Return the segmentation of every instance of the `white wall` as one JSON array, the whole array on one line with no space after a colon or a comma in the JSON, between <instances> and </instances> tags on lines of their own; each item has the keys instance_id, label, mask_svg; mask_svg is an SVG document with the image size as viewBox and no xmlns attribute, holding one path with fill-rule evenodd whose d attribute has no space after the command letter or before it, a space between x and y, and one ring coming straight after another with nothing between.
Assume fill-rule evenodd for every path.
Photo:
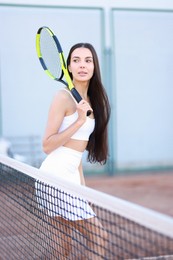
<instances>
[{"instance_id":1,"label":"white wall","mask_svg":"<svg viewBox=\"0 0 173 260\"><path fill-rule=\"evenodd\" d=\"M173 20L173 12L150 11L150 12L138 10L127 11L113 10L114 32L114 37L113 41L115 64L115 81L114 85L116 100L116 127L117 137L114 146L117 146L117 161L119 167L135 167L173 164L173 107L172 103L173 91L173 48L173 36L172 32Z\"/></svg>"}]
</instances>

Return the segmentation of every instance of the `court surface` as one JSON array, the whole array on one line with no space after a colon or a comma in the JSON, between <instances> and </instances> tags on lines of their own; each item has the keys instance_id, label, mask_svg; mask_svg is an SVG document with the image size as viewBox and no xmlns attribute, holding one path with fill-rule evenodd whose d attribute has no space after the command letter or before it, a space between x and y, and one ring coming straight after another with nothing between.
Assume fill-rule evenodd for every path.
<instances>
[{"instance_id":1,"label":"court surface","mask_svg":"<svg viewBox=\"0 0 173 260\"><path fill-rule=\"evenodd\" d=\"M97 190L105 192L111 195L119 197L146 207L155 210L173 217L173 170L172 172L168 172L142 173L137 173L128 175L108 177L106 176L102 176L86 177L86 185Z\"/></svg>"}]
</instances>

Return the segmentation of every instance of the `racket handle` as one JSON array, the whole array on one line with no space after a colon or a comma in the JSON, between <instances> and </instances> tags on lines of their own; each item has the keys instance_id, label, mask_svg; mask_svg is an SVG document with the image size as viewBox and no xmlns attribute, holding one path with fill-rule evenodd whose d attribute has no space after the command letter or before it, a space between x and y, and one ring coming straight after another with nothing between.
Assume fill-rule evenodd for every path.
<instances>
[{"instance_id":1,"label":"racket handle","mask_svg":"<svg viewBox=\"0 0 173 260\"><path fill-rule=\"evenodd\" d=\"M82 100L82 98L78 92L74 87L73 89L72 87L71 92L73 96L76 100L78 103ZM89 109L87 112L87 116L88 116L92 113L91 112Z\"/></svg>"},{"instance_id":2,"label":"racket handle","mask_svg":"<svg viewBox=\"0 0 173 260\"><path fill-rule=\"evenodd\" d=\"M78 103L82 100L82 98L76 89L73 87L71 90L71 92L73 96Z\"/></svg>"}]
</instances>

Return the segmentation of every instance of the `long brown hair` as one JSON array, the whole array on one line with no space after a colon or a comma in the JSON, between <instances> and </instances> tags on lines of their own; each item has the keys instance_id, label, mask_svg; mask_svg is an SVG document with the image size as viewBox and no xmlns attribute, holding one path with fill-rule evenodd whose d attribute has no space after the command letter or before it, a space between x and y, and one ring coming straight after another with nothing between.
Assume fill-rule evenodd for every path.
<instances>
[{"instance_id":1,"label":"long brown hair","mask_svg":"<svg viewBox=\"0 0 173 260\"><path fill-rule=\"evenodd\" d=\"M70 66L71 55L73 51L77 48L88 48L91 52L93 57L94 65L94 72L89 84L88 93L95 119L95 128L93 132L90 136L89 141L87 146L88 156L88 161L92 163L98 162L101 164L105 164L107 160L108 154L108 123L110 116L110 106L108 98L104 87L101 80L101 76L99 64L97 54L94 48L91 44L87 43L78 43L71 47L67 60L67 66ZM69 72L70 77L72 78L72 74Z\"/></svg>"}]
</instances>

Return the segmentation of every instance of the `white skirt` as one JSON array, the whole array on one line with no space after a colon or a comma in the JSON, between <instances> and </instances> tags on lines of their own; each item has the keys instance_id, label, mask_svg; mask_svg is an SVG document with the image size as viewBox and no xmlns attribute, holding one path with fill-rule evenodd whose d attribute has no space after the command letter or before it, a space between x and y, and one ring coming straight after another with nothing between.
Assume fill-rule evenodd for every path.
<instances>
[{"instance_id":1,"label":"white skirt","mask_svg":"<svg viewBox=\"0 0 173 260\"><path fill-rule=\"evenodd\" d=\"M96 216L86 200L64 191L60 189L57 189L47 185L42 185L39 181L36 185L36 190L37 200L39 207L45 209L51 217L60 216L71 221L87 219ZM72 149L62 146L50 153L43 162L40 168L42 170L49 173L49 177L55 178L56 176L68 181L78 184L80 184L80 174L78 168L80 164L82 157L82 153Z\"/></svg>"}]
</instances>

